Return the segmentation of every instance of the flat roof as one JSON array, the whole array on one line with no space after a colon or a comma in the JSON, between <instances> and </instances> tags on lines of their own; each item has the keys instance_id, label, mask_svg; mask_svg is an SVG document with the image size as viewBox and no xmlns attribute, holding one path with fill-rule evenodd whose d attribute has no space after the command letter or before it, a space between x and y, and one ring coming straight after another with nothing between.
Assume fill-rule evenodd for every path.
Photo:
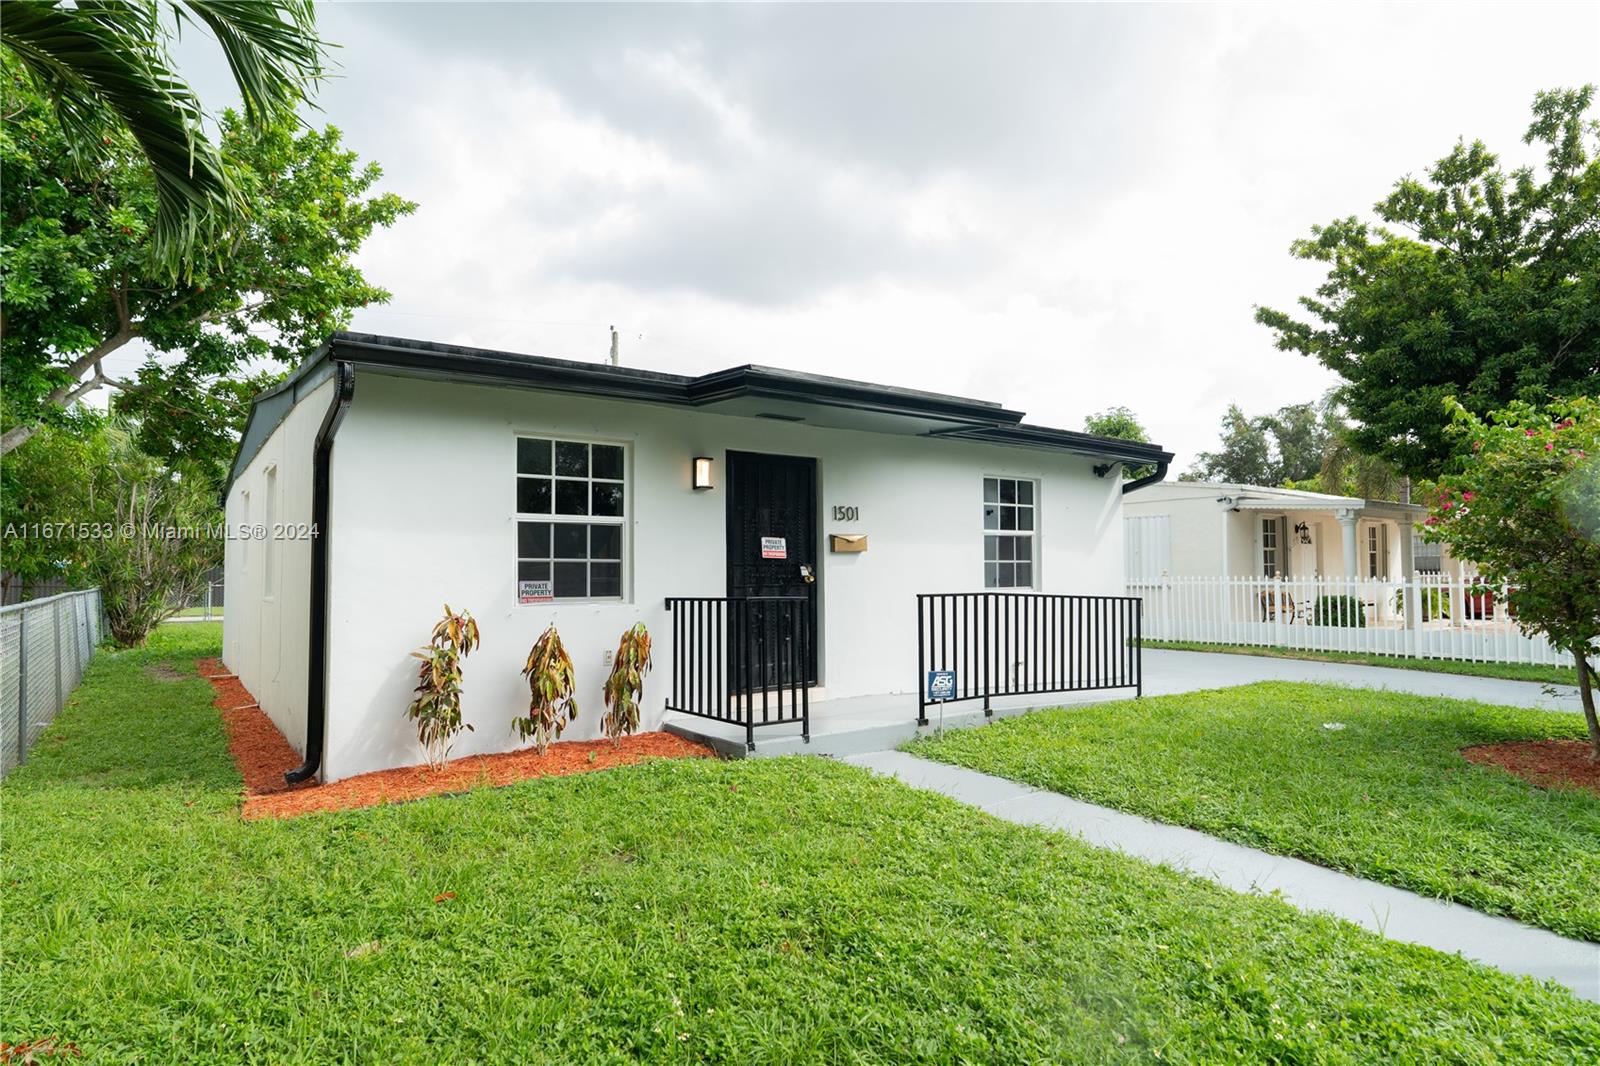
<instances>
[{"instance_id":1,"label":"flat roof","mask_svg":"<svg viewBox=\"0 0 1600 1066\"><path fill-rule=\"evenodd\" d=\"M1179 480L1141 488L1135 492L1168 498L1187 491L1190 495L1181 498L1233 499L1236 507L1243 509L1352 509L1401 512L1418 515L1427 509L1420 505L1337 495L1304 490L1246 484Z\"/></svg>"},{"instance_id":2,"label":"flat roof","mask_svg":"<svg viewBox=\"0 0 1600 1066\"><path fill-rule=\"evenodd\" d=\"M396 337L340 331L277 387L256 397L229 479L236 478L293 404L323 380L331 363L344 362L385 373L701 409L728 415L769 418L824 427L948 438L1073 453L1112 462L1139 464L1169 463L1173 455L1154 445L1023 424L1023 413L990 401L751 364L696 376Z\"/></svg>"}]
</instances>

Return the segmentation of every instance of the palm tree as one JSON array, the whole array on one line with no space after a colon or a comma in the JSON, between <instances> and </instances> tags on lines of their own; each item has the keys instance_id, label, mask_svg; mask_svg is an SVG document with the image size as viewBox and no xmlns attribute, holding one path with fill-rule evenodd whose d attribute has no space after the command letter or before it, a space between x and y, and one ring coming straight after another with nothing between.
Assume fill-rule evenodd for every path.
<instances>
[{"instance_id":1,"label":"palm tree","mask_svg":"<svg viewBox=\"0 0 1600 1066\"><path fill-rule=\"evenodd\" d=\"M1330 434L1323 456L1319 475L1322 491L1336 495L1349 495L1370 500L1400 500L1404 486L1397 470L1382 459L1354 450L1341 426Z\"/></svg>"},{"instance_id":2,"label":"palm tree","mask_svg":"<svg viewBox=\"0 0 1600 1066\"><path fill-rule=\"evenodd\" d=\"M153 170L159 207L151 244L158 261L173 271L186 272L196 253L237 208L238 201L217 150L203 130L204 113L196 96L174 69L169 41L189 23L212 34L226 57L250 120L261 123L293 110L320 77L325 46L316 34L312 0L78 0L70 7L57 0L15 0L0 10L0 41L53 104L58 120L87 163L115 138L130 136Z\"/></svg>"}]
</instances>

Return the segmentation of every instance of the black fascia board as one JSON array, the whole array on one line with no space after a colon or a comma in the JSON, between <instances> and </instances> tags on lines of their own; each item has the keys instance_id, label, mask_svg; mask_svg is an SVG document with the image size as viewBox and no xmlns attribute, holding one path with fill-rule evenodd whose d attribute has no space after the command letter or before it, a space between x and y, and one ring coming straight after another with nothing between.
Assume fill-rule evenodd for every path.
<instances>
[{"instance_id":1,"label":"black fascia board","mask_svg":"<svg viewBox=\"0 0 1600 1066\"><path fill-rule=\"evenodd\" d=\"M1023 415L992 402L747 364L697 377L648 370L364 334L336 333L329 344L339 359L359 364L463 380L503 381L545 390L689 406L703 406L748 396L968 423L976 426L1019 423Z\"/></svg>"},{"instance_id":2,"label":"black fascia board","mask_svg":"<svg viewBox=\"0 0 1600 1066\"><path fill-rule=\"evenodd\" d=\"M505 382L546 390L672 404L687 404L690 377L635 368L531 356L507 352L360 334L336 333L329 343L337 358L361 365L425 374L451 379Z\"/></svg>"},{"instance_id":3,"label":"black fascia board","mask_svg":"<svg viewBox=\"0 0 1600 1066\"><path fill-rule=\"evenodd\" d=\"M966 423L975 426L1019 423L1024 413L1007 409L995 402L787 370L752 364L711 373L692 380L689 389L692 403L699 406L747 396L926 418L930 420Z\"/></svg>"},{"instance_id":4,"label":"black fascia board","mask_svg":"<svg viewBox=\"0 0 1600 1066\"><path fill-rule=\"evenodd\" d=\"M1170 463L1175 456L1156 445L1104 437L1074 431L1022 424L1007 426L978 427L938 434L946 439L973 440L1063 451L1135 465Z\"/></svg>"},{"instance_id":5,"label":"black fascia board","mask_svg":"<svg viewBox=\"0 0 1600 1066\"><path fill-rule=\"evenodd\" d=\"M362 333L338 332L283 383L255 398L249 420L258 418L258 406L295 387L317 367L330 361L464 383L498 384L671 406L700 407L748 397L843 408L949 423L929 435L1068 452L1133 464L1170 463L1172 455L1156 446L1022 424L1023 414L992 402L750 364L695 376ZM253 439L247 425L228 483L242 471L265 438Z\"/></svg>"}]
</instances>

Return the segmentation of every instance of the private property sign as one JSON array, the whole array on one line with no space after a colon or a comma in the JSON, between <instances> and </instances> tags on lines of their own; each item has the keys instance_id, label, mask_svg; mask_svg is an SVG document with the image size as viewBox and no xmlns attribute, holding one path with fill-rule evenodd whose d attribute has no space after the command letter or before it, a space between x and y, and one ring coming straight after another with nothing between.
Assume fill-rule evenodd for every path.
<instances>
[{"instance_id":1,"label":"private property sign","mask_svg":"<svg viewBox=\"0 0 1600 1066\"><path fill-rule=\"evenodd\" d=\"M761 558L766 559L787 559L786 538L765 536L761 538Z\"/></svg>"}]
</instances>

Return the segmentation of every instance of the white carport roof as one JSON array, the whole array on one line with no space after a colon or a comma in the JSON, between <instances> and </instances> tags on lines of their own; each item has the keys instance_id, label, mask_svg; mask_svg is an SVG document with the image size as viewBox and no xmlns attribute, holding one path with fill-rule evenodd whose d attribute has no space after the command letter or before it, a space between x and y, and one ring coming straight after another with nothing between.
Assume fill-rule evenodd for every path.
<instances>
[{"instance_id":1,"label":"white carport roof","mask_svg":"<svg viewBox=\"0 0 1600 1066\"><path fill-rule=\"evenodd\" d=\"M1241 510L1302 510L1335 512L1353 510L1365 517L1380 517L1414 521L1421 518L1427 509L1419 505L1273 487L1223 483L1178 481L1156 484L1137 490L1138 494L1170 499L1207 497L1222 502L1231 501L1233 508Z\"/></svg>"}]
</instances>

